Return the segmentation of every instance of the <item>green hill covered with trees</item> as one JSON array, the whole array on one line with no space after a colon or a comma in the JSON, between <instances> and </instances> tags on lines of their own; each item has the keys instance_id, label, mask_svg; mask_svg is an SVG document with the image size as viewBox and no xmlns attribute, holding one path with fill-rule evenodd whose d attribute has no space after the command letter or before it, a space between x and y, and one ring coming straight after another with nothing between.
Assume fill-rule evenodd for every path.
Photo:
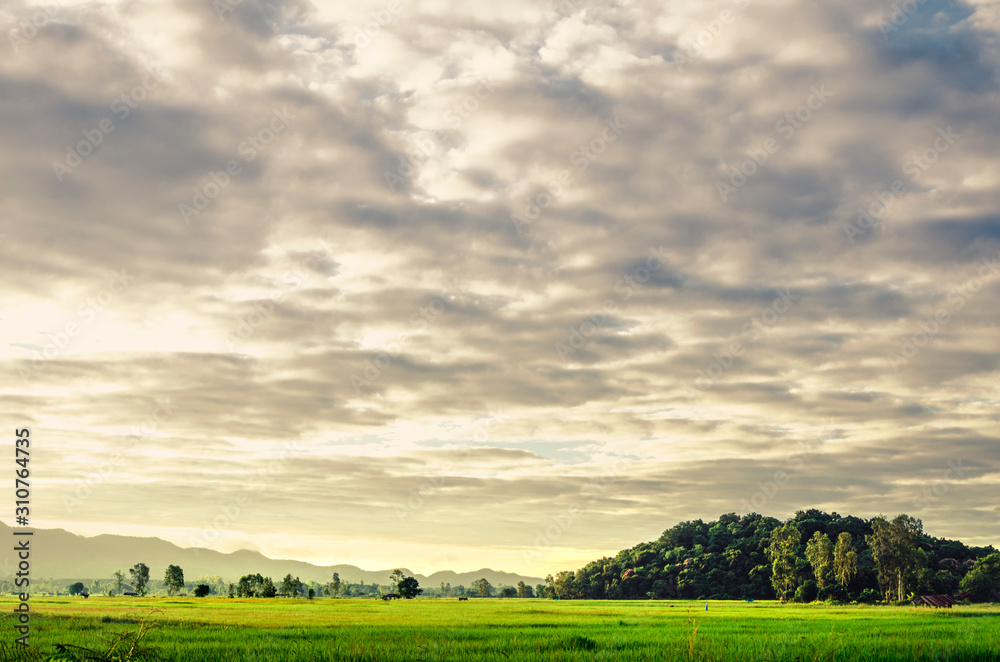
<instances>
[{"instance_id":1,"label":"green hill covered with trees","mask_svg":"<svg viewBox=\"0 0 1000 662\"><path fill-rule=\"evenodd\" d=\"M731 513L709 523L698 520L683 522L665 531L658 540L638 545L590 563L576 571L564 571L548 577L544 596L565 599L781 599L801 601L826 600L873 602L883 600L905 600L912 594L951 594L968 590L970 600L1000 602L1000 554L992 547L976 547L924 534L921 521L902 514L890 520L881 515L870 520L806 509L785 522L754 513L742 516Z\"/></svg>"}]
</instances>

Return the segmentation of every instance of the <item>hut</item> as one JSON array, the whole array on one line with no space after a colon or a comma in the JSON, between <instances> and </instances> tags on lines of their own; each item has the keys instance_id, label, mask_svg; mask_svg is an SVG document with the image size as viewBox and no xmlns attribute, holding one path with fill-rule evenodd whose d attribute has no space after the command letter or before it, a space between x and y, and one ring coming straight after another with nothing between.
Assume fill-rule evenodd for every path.
<instances>
[{"instance_id":1,"label":"hut","mask_svg":"<svg viewBox=\"0 0 1000 662\"><path fill-rule=\"evenodd\" d=\"M937 608L942 607L950 608L961 600L968 598L970 591L964 591L953 596L943 595L930 595L920 596L912 601L915 606L923 605Z\"/></svg>"},{"instance_id":2,"label":"hut","mask_svg":"<svg viewBox=\"0 0 1000 662\"><path fill-rule=\"evenodd\" d=\"M914 606L920 606L920 605L938 608L943 607L950 608L958 602L955 599L947 595L924 595L916 598L913 601Z\"/></svg>"}]
</instances>

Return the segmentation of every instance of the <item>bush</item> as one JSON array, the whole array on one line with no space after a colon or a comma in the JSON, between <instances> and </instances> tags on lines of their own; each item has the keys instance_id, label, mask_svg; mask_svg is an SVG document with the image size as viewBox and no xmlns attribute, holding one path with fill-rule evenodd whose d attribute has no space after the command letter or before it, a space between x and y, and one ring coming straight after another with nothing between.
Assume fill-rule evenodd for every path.
<instances>
[{"instance_id":1,"label":"bush","mask_svg":"<svg viewBox=\"0 0 1000 662\"><path fill-rule=\"evenodd\" d=\"M796 589L794 596L794 602L807 603L816 600L818 592L816 580L808 580Z\"/></svg>"},{"instance_id":2,"label":"bush","mask_svg":"<svg viewBox=\"0 0 1000 662\"><path fill-rule=\"evenodd\" d=\"M820 593L820 598L823 599L836 602L844 603L848 602L849 596L846 588L840 584L833 584L825 587Z\"/></svg>"},{"instance_id":3,"label":"bush","mask_svg":"<svg viewBox=\"0 0 1000 662\"><path fill-rule=\"evenodd\" d=\"M201 598L207 596L210 592L210 587L205 584L200 584L195 588L194 593L195 597Z\"/></svg>"},{"instance_id":4,"label":"bush","mask_svg":"<svg viewBox=\"0 0 1000 662\"><path fill-rule=\"evenodd\" d=\"M869 588L863 590L861 594L858 596L857 601L860 604L875 604L881 601L881 594L873 589Z\"/></svg>"}]
</instances>

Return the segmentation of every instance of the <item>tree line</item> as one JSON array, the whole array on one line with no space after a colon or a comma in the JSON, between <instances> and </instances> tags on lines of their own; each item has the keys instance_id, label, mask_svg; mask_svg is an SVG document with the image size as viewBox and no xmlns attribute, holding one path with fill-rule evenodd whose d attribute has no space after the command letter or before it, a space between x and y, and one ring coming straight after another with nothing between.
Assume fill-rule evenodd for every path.
<instances>
[{"instance_id":1,"label":"tree line","mask_svg":"<svg viewBox=\"0 0 1000 662\"><path fill-rule=\"evenodd\" d=\"M978 547L925 534L921 520L902 514L892 519L882 516L866 519L812 510L800 511L784 522L755 513L739 516L731 512L712 522L686 521L669 528L655 541L641 544L589 563L577 571L563 571L547 577L544 584L493 587L484 577L468 586L441 583L440 587L421 588L416 580L395 569L386 585L344 582L336 572L328 583L304 582L289 574L278 582L257 573L242 576L238 582L228 584L216 575L186 584L182 568L170 564L158 589L170 595L188 589L200 598L212 594L233 598L308 597L379 597L394 593L402 596L591 599L776 599L804 602L818 600L871 602L911 600L915 595L966 592L972 601L1000 601L1000 554L992 546ZM101 587L110 595L147 594L151 584L148 567L141 562L129 570L130 591L125 591L125 574L118 570L110 584L93 583L89 590L81 581L68 587L71 593L98 593Z\"/></svg>"},{"instance_id":2,"label":"tree line","mask_svg":"<svg viewBox=\"0 0 1000 662\"><path fill-rule=\"evenodd\" d=\"M405 575L399 568L393 571L387 584L344 582L335 571L330 582L320 583L313 581L305 582L289 574L277 582L258 573L244 575L237 582L227 583L219 576L201 577L197 582L185 582L183 569L175 565L168 565L162 582L155 587L156 591L173 595L185 590L193 592L195 597L215 595L233 598L316 597L359 597L376 598L395 593L407 599L423 594L432 597L477 597L530 598L543 596L546 587L540 583L536 588L519 581L517 586L494 586L483 577L468 587L442 582L439 588L420 588L417 578ZM69 595L85 595L105 593L110 596L131 595L146 596L153 586L148 565L139 563L128 571L130 583L126 583L126 575L120 571L115 572L111 581L103 583L94 580L89 587L81 581L67 586Z\"/></svg>"},{"instance_id":3,"label":"tree line","mask_svg":"<svg viewBox=\"0 0 1000 662\"><path fill-rule=\"evenodd\" d=\"M809 509L784 522L755 513L739 516L731 512L707 523L699 519L678 524L664 532L658 540L620 551L616 556L598 559L575 571L563 571L547 577L544 596L565 599L777 599L806 602L819 599L846 602L904 601L923 594L953 594L966 590L974 601L1000 601L1000 554L992 547L970 547L961 542L925 535L921 520L902 514L892 519L880 515L869 520Z\"/></svg>"}]
</instances>

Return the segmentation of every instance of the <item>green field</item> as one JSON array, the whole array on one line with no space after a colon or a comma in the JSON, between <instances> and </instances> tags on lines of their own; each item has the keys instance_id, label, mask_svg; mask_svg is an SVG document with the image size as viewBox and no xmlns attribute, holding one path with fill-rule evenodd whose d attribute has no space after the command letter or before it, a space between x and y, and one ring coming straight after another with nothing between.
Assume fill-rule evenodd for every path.
<instances>
[{"instance_id":1,"label":"green field","mask_svg":"<svg viewBox=\"0 0 1000 662\"><path fill-rule=\"evenodd\" d=\"M163 659L190 662L325 660L393 661L412 660L609 660L844 660L1000 660L1000 605L968 606L937 610L911 607L788 605L772 602L708 602L674 601L574 601L473 599L468 601L424 599L387 603L377 600L246 600L175 598L122 599L94 597L87 600L75 598L32 598L31 645L43 654L53 654L57 644L71 644L105 652L110 639L125 632L136 632L144 618L156 624L143 641ZM13 599L1 598L4 645L14 642Z\"/></svg>"}]
</instances>

